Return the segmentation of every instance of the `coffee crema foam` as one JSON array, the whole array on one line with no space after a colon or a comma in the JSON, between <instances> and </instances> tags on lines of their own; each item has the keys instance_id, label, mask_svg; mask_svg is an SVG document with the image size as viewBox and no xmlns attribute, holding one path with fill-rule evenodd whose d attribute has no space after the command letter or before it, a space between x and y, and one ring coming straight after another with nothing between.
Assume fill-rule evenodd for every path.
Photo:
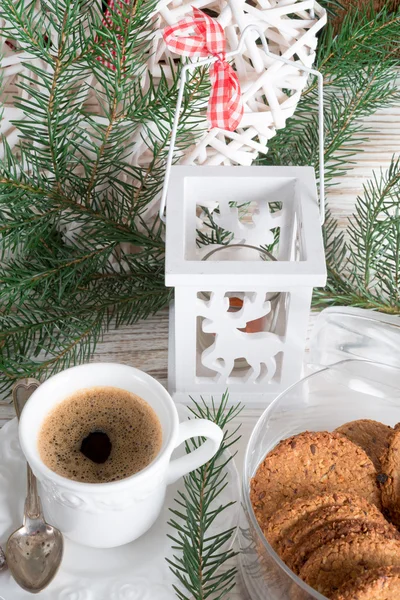
<instances>
[{"instance_id":1,"label":"coffee crema foam","mask_svg":"<svg viewBox=\"0 0 400 600\"><path fill-rule=\"evenodd\" d=\"M80 390L62 402L52 410L46 418L39 433L38 444L39 453L42 460L50 469L60 475L73 480L90 483L102 483L120 480L135 474L144 468L157 456L162 444L162 429L157 415L147 402L137 395L117 387L100 386ZM100 432L107 435L96 438L109 438L105 456L103 447L103 462L96 462L87 457L82 451L91 435Z\"/></svg>"}]
</instances>

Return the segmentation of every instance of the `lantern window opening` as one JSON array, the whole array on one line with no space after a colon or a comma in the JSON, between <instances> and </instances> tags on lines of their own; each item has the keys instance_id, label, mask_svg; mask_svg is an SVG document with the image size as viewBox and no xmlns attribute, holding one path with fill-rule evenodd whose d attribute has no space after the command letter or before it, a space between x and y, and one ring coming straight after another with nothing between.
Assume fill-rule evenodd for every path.
<instances>
[{"instance_id":1,"label":"lantern window opening","mask_svg":"<svg viewBox=\"0 0 400 600\"><path fill-rule=\"evenodd\" d=\"M305 246L302 242L298 225L301 221L301 207L296 192L296 182L294 178L277 177L270 179L247 177L222 178L193 176L184 178L183 204L189 199L189 206L184 206L185 214L182 230L185 237L184 260L189 261L200 261L213 245L248 244L272 252L278 261L302 261L307 259ZM262 254L252 253L233 253L214 257L213 260L233 260L258 261L263 259ZM281 236L283 227L287 233ZM295 253L294 246L299 250Z\"/></svg>"},{"instance_id":2,"label":"lantern window opening","mask_svg":"<svg viewBox=\"0 0 400 600\"><path fill-rule=\"evenodd\" d=\"M249 291L244 292L220 290L197 292L196 345L196 381L199 385L214 383L224 380L230 385L250 383L279 385L282 373L282 369L287 316L291 294L283 292Z\"/></svg>"}]
</instances>

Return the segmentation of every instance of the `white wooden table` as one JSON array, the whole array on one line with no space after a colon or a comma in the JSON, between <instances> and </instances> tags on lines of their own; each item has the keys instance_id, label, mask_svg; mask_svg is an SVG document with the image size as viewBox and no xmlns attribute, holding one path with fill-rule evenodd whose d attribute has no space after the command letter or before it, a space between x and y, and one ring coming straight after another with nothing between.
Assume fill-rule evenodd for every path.
<instances>
[{"instance_id":1,"label":"white wooden table","mask_svg":"<svg viewBox=\"0 0 400 600\"><path fill-rule=\"evenodd\" d=\"M338 219L340 227L345 228L347 219L351 214L357 194L362 193L362 186L371 176L374 169L387 169L393 154L400 155L400 106L395 109L391 108L383 110L366 120L374 130L360 152L355 158L355 166L347 176L337 180L337 185L328 189L328 202L334 217ZM122 327L117 330L109 331L98 345L92 361L109 361L129 364L145 371L156 378L165 386L167 381L168 310L164 310L157 315L128 327ZM261 409L246 409L240 416L242 436L236 461L240 473L246 444L252 430L261 412ZM11 404L4 401L0 406L0 426L15 415ZM230 600L244 600L246 597L239 582L236 591L230 595ZM317 315L313 314L310 318L310 330Z\"/></svg>"}]
</instances>

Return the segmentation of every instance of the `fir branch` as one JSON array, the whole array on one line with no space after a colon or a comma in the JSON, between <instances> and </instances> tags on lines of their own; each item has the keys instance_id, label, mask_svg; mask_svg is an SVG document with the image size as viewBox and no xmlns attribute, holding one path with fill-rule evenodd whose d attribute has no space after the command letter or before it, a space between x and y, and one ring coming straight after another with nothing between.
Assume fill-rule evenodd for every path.
<instances>
[{"instance_id":1,"label":"fir branch","mask_svg":"<svg viewBox=\"0 0 400 600\"><path fill-rule=\"evenodd\" d=\"M236 556L236 552L230 547L237 527L212 533L212 525L217 518L220 523L224 512L235 502L221 503L219 497L227 485L225 467L233 459L234 455L227 456L227 450L233 447L240 439L238 432L240 426L231 431L226 428L230 422L240 414L242 406L238 405L228 408L228 392L222 396L220 405L216 407L213 401L210 408L204 401L198 402L193 400L193 406L189 407L194 418L203 418L215 422L224 432L223 441L216 455L207 463L184 478L184 492L179 492L175 500L176 507L171 509L172 517L169 524L175 532L169 536L173 543L173 549L177 551L172 560L167 559L171 570L180 582L180 586L174 586L177 596L181 600L205 600L209 598L220 600L226 597L235 585L236 566L228 567L227 562ZM189 452L198 447L200 442L192 441L186 443L186 451Z\"/></svg>"},{"instance_id":2,"label":"fir branch","mask_svg":"<svg viewBox=\"0 0 400 600\"><path fill-rule=\"evenodd\" d=\"M338 12L344 8L342 2L338 0L319 0L319 4L324 8L327 10L328 15L334 15L338 14Z\"/></svg>"},{"instance_id":3,"label":"fir branch","mask_svg":"<svg viewBox=\"0 0 400 600\"><path fill-rule=\"evenodd\" d=\"M374 178L364 185L364 194L357 198L354 214L349 220L346 236L337 233L335 221L328 215L325 237L328 273L327 288L314 290L314 305L321 308L331 305L349 305L377 310L390 314L400 314L400 159L393 158L390 167L387 172L374 173Z\"/></svg>"},{"instance_id":4,"label":"fir branch","mask_svg":"<svg viewBox=\"0 0 400 600\"><path fill-rule=\"evenodd\" d=\"M370 7L349 10L345 16L339 33L334 32L332 25L328 25L321 34L318 47L316 67L324 74L325 125L325 176L328 183L336 176L344 175L352 167L352 157L359 151L369 131L364 122L365 118L380 109L399 102L400 97L395 75L396 55L400 47L400 10L393 14L387 9L371 14ZM318 173L318 98L316 82L312 81L303 93L298 105L295 116L287 120L285 128L270 140L268 154L258 160L260 164L281 165L313 165Z\"/></svg>"},{"instance_id":5,"label":"fir branch","mask_svg":"<svg viewBox=\"0 0 400 600\"><path fill-rule=\"evenodd\" d=\"M365 118L381 108L399 103L400 96L396 80L396 70L400 45L400 9L393 13L386 8L376 13L369 7L350 10L345 15L339 33L335 33L331 25L322 32L318 47L317 64L324 76L325 124L325 176L328 183L335 177L345 175L352 167L352 157L360 151L369 131L364 122ZM327 286L314 292L314 306L319 308L341 304L373 309L399 315L399 220L393 205L393 196L399 205L397 173L399 161L393 161L387 175L375 176L364 188L364 196L357 199L355 213L350 221L346 234L337 231L337 225L328 210L324 231L328 276ZM259 161L264 164L283 164L314 165L318 173L318 147L317 92L316 83L312 81L303 94L294 117L288 120L285 128L270 141L268 154Z\"/></svg>"},{"instance_id":6,"label":"fir branch","mask_svg":"<svg viewBox=\"0 0 400 600\"><path fill-rule=\"evenodd\" d=\"M100 3L83 3L70 0L48 0L37 13L32 2L28 11L23 0L5 0L0 6L1 34L12 38L16 48L24 48L40 61L26 60L26 71L18 80L23 92L14 103L24 117L12 122L19 132L19 144L11 150L5 138L0 147L0 227L1 243L0 266L0 354L1 387L6 392L15 378L27 376L45 377L76 362L87 360L108 327L132 322L156 312L168 303L171 294L164 284L164 254L163 225L155 216L151 222L146 216L161 189L180 77L180 65L175 66L168 79L162 69L157 82L146 72L147 84L143 86L143 79L152 44L151 23L157 0L133 0L121 10L110 12L108 27L104 26ZM178 134L178 157L201 132L199 110L210 87L204 70L189 78ZM137 145L146 146L151 159L145 168L137 168L134 156Z\"/></svg>"}]
</instances>

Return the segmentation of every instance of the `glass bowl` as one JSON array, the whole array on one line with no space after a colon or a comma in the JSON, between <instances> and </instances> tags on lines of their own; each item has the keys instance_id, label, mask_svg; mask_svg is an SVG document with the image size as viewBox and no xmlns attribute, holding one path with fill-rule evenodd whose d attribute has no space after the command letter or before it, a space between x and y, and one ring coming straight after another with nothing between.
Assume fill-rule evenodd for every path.
<instances>
[{"instance_id":1,"label":"glass bowl","mask_svg":"<svg viewBox=\"0 0 400 600\"><path fill-rule=\"evenodd\" d=\"M331 430L348 421L365 418L377 420L392 426L400 421L400 369L378 363L359 360L344 360L306 377L282 393L264 412L257 423L248 444L245 457L239 534L240 554L240 568L244 584L252 600L322 600L326 597L308 586L285 565L264 537L255 517L250 500L250 481L264 457L280 440L305 431Z\"/></svg>"}]
</instances>

